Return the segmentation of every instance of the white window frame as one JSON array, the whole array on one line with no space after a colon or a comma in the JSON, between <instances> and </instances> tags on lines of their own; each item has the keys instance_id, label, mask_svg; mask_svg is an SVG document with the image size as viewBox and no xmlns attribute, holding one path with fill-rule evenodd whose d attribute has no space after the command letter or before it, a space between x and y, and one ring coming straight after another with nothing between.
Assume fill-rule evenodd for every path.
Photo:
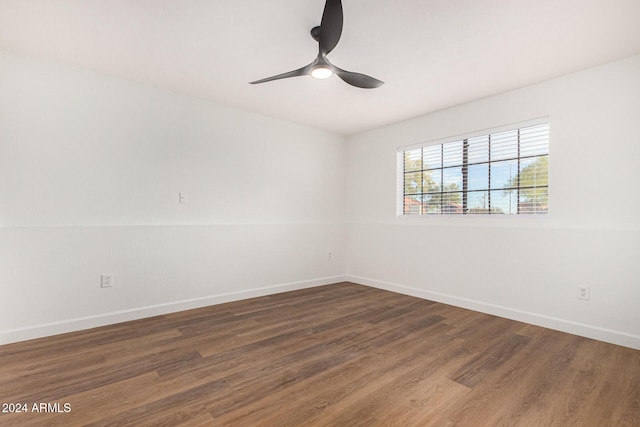
<instances>
[{"instance_id":1,"label":"white window frame","mask_svg":"<svg viewBox=\"0 0 640 427\"><path fill-rule=\"evenodd\" d=\"M546 217L548 213L548 199L547 203L547 209L543 211L535 210L530 212L526 211L520 212L520 205L517 201L517 212L505 213L492 213L490 209L485 213L470 212L466 199L469 194L468 184L464 183L462 190L456 192L465 197L465 202L463 206L467 208L466 213L462 207L459 212L442 212L442 207L438 213L423 213L424 207L421 208L419 213L410 214L405 212L405 152L424 148L464 142L475 138L488 136L490 141L492 135L529 128L534 126L547 125L549 133L551 128L549 117L541 117L539 118L492 128L415 144L401 146L397 147L397 194L396 213L398 218L422 218L447 217ZM546 140L547 146L546 156L548 159L550 150L550 136ZM520 165L520 159L527 158L518 153L517 160ZM487 164L491 165L492 161L490 157ZM489 187L486 191L491 192L489 177ZM434 168L422 169L432 171ZM460 164L456 167L467 167ZM442 167L437 169L445 169L443 164ZM490 168L488 174L490 178Z\"/></svg>"}]
</instances>

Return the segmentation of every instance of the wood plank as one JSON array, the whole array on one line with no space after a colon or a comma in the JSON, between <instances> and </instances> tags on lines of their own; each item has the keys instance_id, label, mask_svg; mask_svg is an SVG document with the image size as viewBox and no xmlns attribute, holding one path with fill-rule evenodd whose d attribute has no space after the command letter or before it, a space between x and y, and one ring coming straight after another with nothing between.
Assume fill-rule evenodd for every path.
<instances>
[{"instance_id":1,"label":"wood plank","mask_svg":"<svg viewBox=\"0 0 640 427\"><path fill-rule=\"evenodd\" d=\"M25 426L275 426L474 426L485 425L528 426L640 426L640 351L620 347L472 311L350 283L341 283L245 300L20 343L0 346L0 403L11 403L71 405L71 412L0 413L0 425Z\"/></svg>"}]
</instances>

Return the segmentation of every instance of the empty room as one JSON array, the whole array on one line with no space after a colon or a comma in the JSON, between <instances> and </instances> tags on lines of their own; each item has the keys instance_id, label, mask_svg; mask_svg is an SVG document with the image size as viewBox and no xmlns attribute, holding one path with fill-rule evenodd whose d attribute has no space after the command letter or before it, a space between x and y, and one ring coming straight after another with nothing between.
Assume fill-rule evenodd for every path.
<instances>
[{"instance_id":1,"label":"empty room","mask_svg":"<svg viewBox=\"0 0 640 427\"><path fill-rule=\"evenodd\" d=\"M640 2L636 0L396 0L245 0L0 0L0 426L581 426L640 426L640 199L637 187L640 155Z\"/></svg>"}]
</instances>

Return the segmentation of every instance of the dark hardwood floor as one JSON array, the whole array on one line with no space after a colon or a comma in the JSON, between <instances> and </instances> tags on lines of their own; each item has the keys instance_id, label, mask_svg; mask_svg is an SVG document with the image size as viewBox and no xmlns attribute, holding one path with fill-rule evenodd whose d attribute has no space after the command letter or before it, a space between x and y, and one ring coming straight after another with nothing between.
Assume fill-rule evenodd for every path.
<instances>
[{"instance_id":1,"label":"dark hardwood floor","mask_svg":"<svg viewBox=\"0 0 640 427\"><path fill-rule=\"evenodd\" d=\"M349 283L332 285L252 299L31 341L0 346L0 400L5 411L17 410L16 403L27 412L0 413L1 426L495 426L640 426L640 351L608 344L463 309Z\"/></svg>"}]
</instances>

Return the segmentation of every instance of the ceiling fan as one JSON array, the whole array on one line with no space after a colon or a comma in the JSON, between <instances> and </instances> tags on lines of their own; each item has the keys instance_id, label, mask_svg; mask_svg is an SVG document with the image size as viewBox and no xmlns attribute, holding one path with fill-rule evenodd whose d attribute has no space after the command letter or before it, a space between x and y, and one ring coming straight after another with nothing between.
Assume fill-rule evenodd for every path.
<instances>
[{"instance_id":1,"label":"ceiling fan","mask_svg":"<svg viewBox=\"0 0 640 427\"><path fill-rule=\"evenodd\" d=\"M320 26L314 27L311 31L311 37L319 43L319 52L317 58L311 63L299 69L259 80L250 82L252 84L257 84L280 79L308 75L318 79L325 79L335 74L347 83L353 86L367 89L380 87L384 82L364 74L347 71L340 68L330 63L327 56L336 46L341 36L343 25L343 12L341 0L327 0L325 6Z\"/></svg>"}]
</instances>

